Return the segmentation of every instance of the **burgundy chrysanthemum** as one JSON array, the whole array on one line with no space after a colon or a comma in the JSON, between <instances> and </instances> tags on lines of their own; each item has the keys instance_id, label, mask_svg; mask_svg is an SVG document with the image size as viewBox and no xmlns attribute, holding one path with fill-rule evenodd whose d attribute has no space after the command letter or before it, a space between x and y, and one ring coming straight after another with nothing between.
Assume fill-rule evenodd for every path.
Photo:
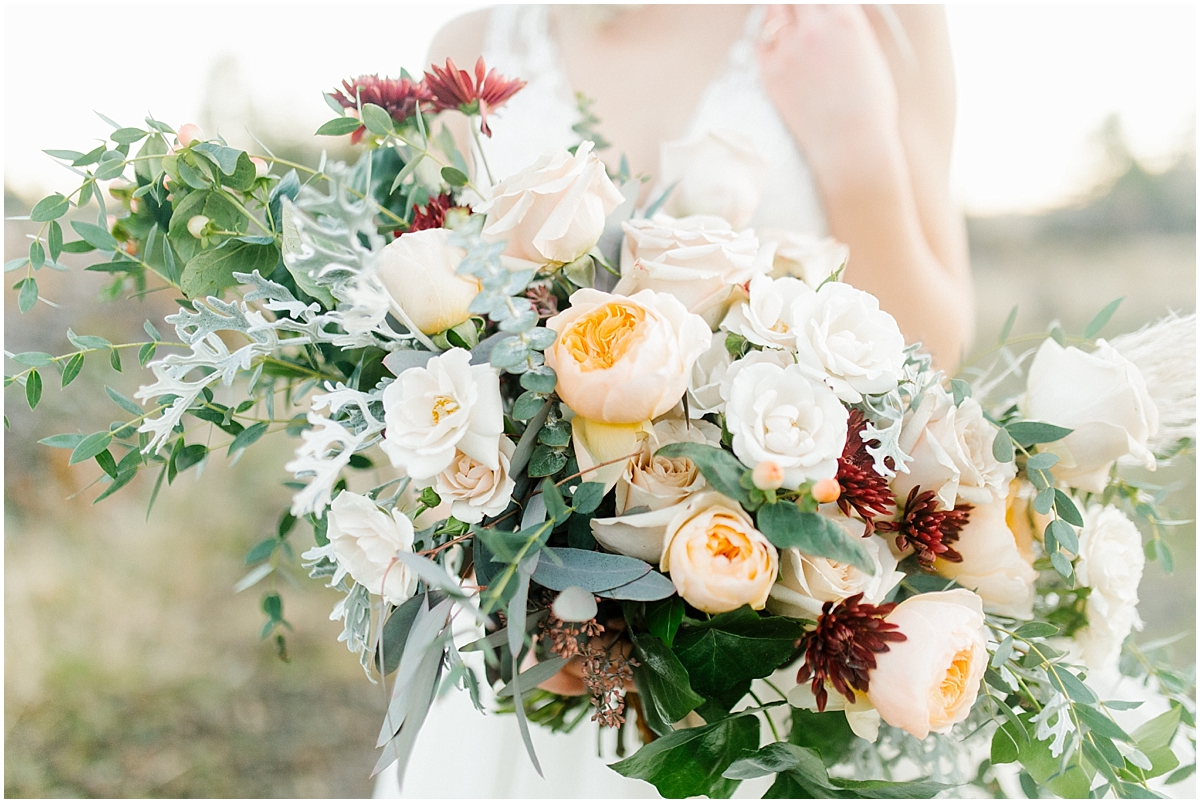
<instances>
[{"instance_id":1,"label":"burgundy chrysanthemum","mask_svg":"<svg viewBox=\"0 0 1200 803\"><path fill-rule=\"evenodd\" d=\"M898 631L898 625L883 620L896 607L896 603L874 605L861 603L862 592L836 603L825 601L815 629L806 634L801 643L805 651L805 660L797 675L797 683L803 683L811 679L811 686L819 711L824 711L827 701L827 681L852 704L858 694L869 690L869 671L876 667L875 654L889 651L888 642L905 642L906 636Z\"/></svg>"},{"instance_id":2,"label":"burgundy chrysanthemum","mask_svg":"<svg viewBox=\"0 0 1200 803\"><path fill-rule=\"evenodd\" d=\"M884 477L880 476L874 469L874 460L868 452L862 434L867 424L865 417L861 411L854 409L849 412L847 440L841 457L838 461L837 479L841 492L837 502L844 515L850 516L852 508L866 523L865 537L872 535L875 529L874 517L889 515L895 506L895 498Z\"/></svg>"},{"instance_id":3,"label":"burgundy chrysanthemum","mask_svg":"<svg viewBox=\"0 0 1200 803\"><path fill-rule=\"evenodd\" d=\"M952 510L940 509L935 490L920 492L920 486L916 486L910 492L905 504L903 516L895 522L880 522L875 526L880 532L897 532L897 545L903 550L910 545L914 547L919 561L925 567L931 567L937 558L952 562L962 562L962 556L949 545L959 539L962 528L968 523L972 505L961 503Z\"/></svg>"},{"instance_id":4,"label":"burgundy chrysanthemum","mask_svg":"<svg viewBox=\"0 0 1200 803\"><path fill-rule=\"evenodd\" d=\"M481 117L481 130L487 137L492 136L487 121L488 114L498 109L527 83L523 80L503 78L495 69L487 71L484 60L480 56L475 65L473 78L466 70L459 69L452 59L447 59L445 66L430 65L431 72L426 72L424 81L432 93L435 112L456 108L465 114L479 113Z\"/></svg>"},{"instance_id":5,"label":"burgundy chrysanthemum","mask_svg":"<svg viewBox=\"0 0 1200 803\"><path fill-rule=\"evenodd\" d=\"M358 108L360 97L362 103L369 103L382 107L399 124L414 115L419 103L429 104L432 100L432 94L423 82L415 82L407 78L394 79L375 75L365 75L342 82L343 90L335 90L332 96L343 108L354 109ZM365 132L365 126L361 126L352 133L351 143L358 144Z\"/></svg>"},{"instance_id":6,"label":"burgundy chrysanthemum","mask_svg":"<svg viewBox=\"0 0 1200 803\"><path fill-rule=\"evenodd\" d=\"M424 207L413 206L414 214L412 222L406 232L411 232L444 227L446 215L451 209L458 208L464 209L469 213L470 209L466 206L458 206L454 203L450 193L446 192L434 198L430 199Z\"/></svg>"}]
</instances>

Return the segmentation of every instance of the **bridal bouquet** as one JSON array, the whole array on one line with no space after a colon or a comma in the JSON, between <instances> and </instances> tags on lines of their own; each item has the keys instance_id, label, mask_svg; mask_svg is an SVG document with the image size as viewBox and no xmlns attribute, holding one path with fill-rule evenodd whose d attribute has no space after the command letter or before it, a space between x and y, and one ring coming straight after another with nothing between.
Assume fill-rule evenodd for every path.
<instances>
[{"instance_id":1,"label":"bridal bouquet","mask_svg":"<svg viewBox=\"0 0 1200 803\"><path fill-rule=\"evenodd\" d=\"M155 488L222 451L235 458L271 432L294 436L294 499L277 532L252 548L247 589L288 563L297 522L308 522L314 543L301 556L311 575L345 593L333 613L369 675L392 683L377 769L406 762L439 687L460 686L477 704L511 710L536 767L528 722L565 731L586 717L621 730L635 748L612 769L653 783L664 796L729 796L742 780L774 774L768 797L926 797L965 781L999 793L1151 797L1150 779L1187 777L1194 729L1192 678L1160 666L1131 641L1144 560L1170 561L1153 492L1118 470L1129 462L1148 468L1186 447L1187 408L1158 410L1162 337L1185 338L1193 322L1175 319L1111 343L1095 339L1113 306L1076 339L1059 332L1007 343L952 380L938 372L871 295L840 281L846 249L820 237L761 236L712 215L673 216L635 207L640 181L608 172L587 138L512 175L491 177L480 146L498 109L524 85L480 64L471 72L437 65L421 79L360 77L327 97L338 115L317 132L365 147L358 163L306 166L239 150L190 126L119 127L91 152L48 151L82 178L78 190L42 199L29 216L41 225L27 257L12 262L23 313L39 298L35 272L66 253L97 252L96 270L113 275L112 296L165 284L182 296L169 341L148 321L146 342L121 344L68 331L74 352L8 355L24 369L10 375L36 408L46 374L68 386L90 355L120 363L130 350L153 376L132 397L106 392L130 417L98 432L67 432L42 441L99 466L106 498L146 469L157 473ZM1110 694L1124 648L1126 673L1145 675L1163 710L1134 729L1125 724L1136 703ZM283 599L268 592L263 637L282 639ZM450 132L463 123L473 145L469 162Z\"/></svg>"}]
</instances>

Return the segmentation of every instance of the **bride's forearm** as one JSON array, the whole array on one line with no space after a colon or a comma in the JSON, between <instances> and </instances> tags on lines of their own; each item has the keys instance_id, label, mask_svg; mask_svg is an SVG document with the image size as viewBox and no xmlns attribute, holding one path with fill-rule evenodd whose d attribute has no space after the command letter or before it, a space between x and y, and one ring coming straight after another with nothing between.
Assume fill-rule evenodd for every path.
<instances>
[{"instance_id":1,"label":"bride's forearm","mask_svg":"<svg viewBox=\"0 0 1200 803\"><path fill-rule=\"evenodd\" d=\"M970 277L965 264L948 264L933 249L920 219L907 164L898 141L892 147L866 147L849 150L856 158L817 157L813 165L823 199L831 235L850 246L850 256L845 277L848 282L879 297L883 309L894 315L907 341L921 341L942 369L953 370L972 335L974 322Z\"/></svg>"}]
</instances>

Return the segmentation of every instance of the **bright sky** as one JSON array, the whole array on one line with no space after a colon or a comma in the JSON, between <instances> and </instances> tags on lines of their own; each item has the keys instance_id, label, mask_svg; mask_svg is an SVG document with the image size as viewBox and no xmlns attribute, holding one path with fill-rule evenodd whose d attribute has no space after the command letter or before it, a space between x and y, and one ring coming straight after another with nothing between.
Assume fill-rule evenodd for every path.
<instances>
[{"instance_id":1,"label":"bright sky","mask_svg":"<svg viewBox=\"0 0 1200 803\"><path fill-rule=\"evenodd\" d=\"M138 125L147 111L174 125L197 118L210 76L223 63L225 75L234 74L251 99L257 127L311 132L330 115L320 95L348 75L421 70L432 34L448 19L482 4L397 6L208 4L201 6L5 6L5 91L4 176L6 186L31 197L71 186L71 176L40 152L43 147L88 150L88 143L110 131L91 111L100 111L126 125ZM1194 6L958 6L948 10L958 79L959 107L954 183L969 211L983 214L1051 207L1090 188L1097 152L1088 137L1111 112L1121 114L1137 156L1159 167L1195 137L1196 13ZM232 141L245 141L244 132L222 131Z\"/></svg>"}]
</instances>

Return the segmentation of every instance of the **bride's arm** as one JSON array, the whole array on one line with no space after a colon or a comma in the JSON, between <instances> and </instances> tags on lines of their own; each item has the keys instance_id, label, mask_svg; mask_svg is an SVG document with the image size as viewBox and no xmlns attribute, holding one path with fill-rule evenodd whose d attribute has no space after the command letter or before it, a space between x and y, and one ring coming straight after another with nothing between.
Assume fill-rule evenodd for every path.
<instances>
[{"instance_id":1,"label":"bride's arm","mask_svg":"<svg viewBox=\"0 0 1200 803\"><path fill-rule=\"evenodd\" d=\"M764 84L814 172L832 235L851 246L847 280L879 297L883 308L894 315L908 340L921 340L944 369L956 365L973 332L973 307L963 219L950 197L949 172L954 123L954 82L944 15L940 7L893 6L903 32L895 36L879 11L852 6L772 6L766 21L760 54Z\"/></svg>"}]
</instances>

